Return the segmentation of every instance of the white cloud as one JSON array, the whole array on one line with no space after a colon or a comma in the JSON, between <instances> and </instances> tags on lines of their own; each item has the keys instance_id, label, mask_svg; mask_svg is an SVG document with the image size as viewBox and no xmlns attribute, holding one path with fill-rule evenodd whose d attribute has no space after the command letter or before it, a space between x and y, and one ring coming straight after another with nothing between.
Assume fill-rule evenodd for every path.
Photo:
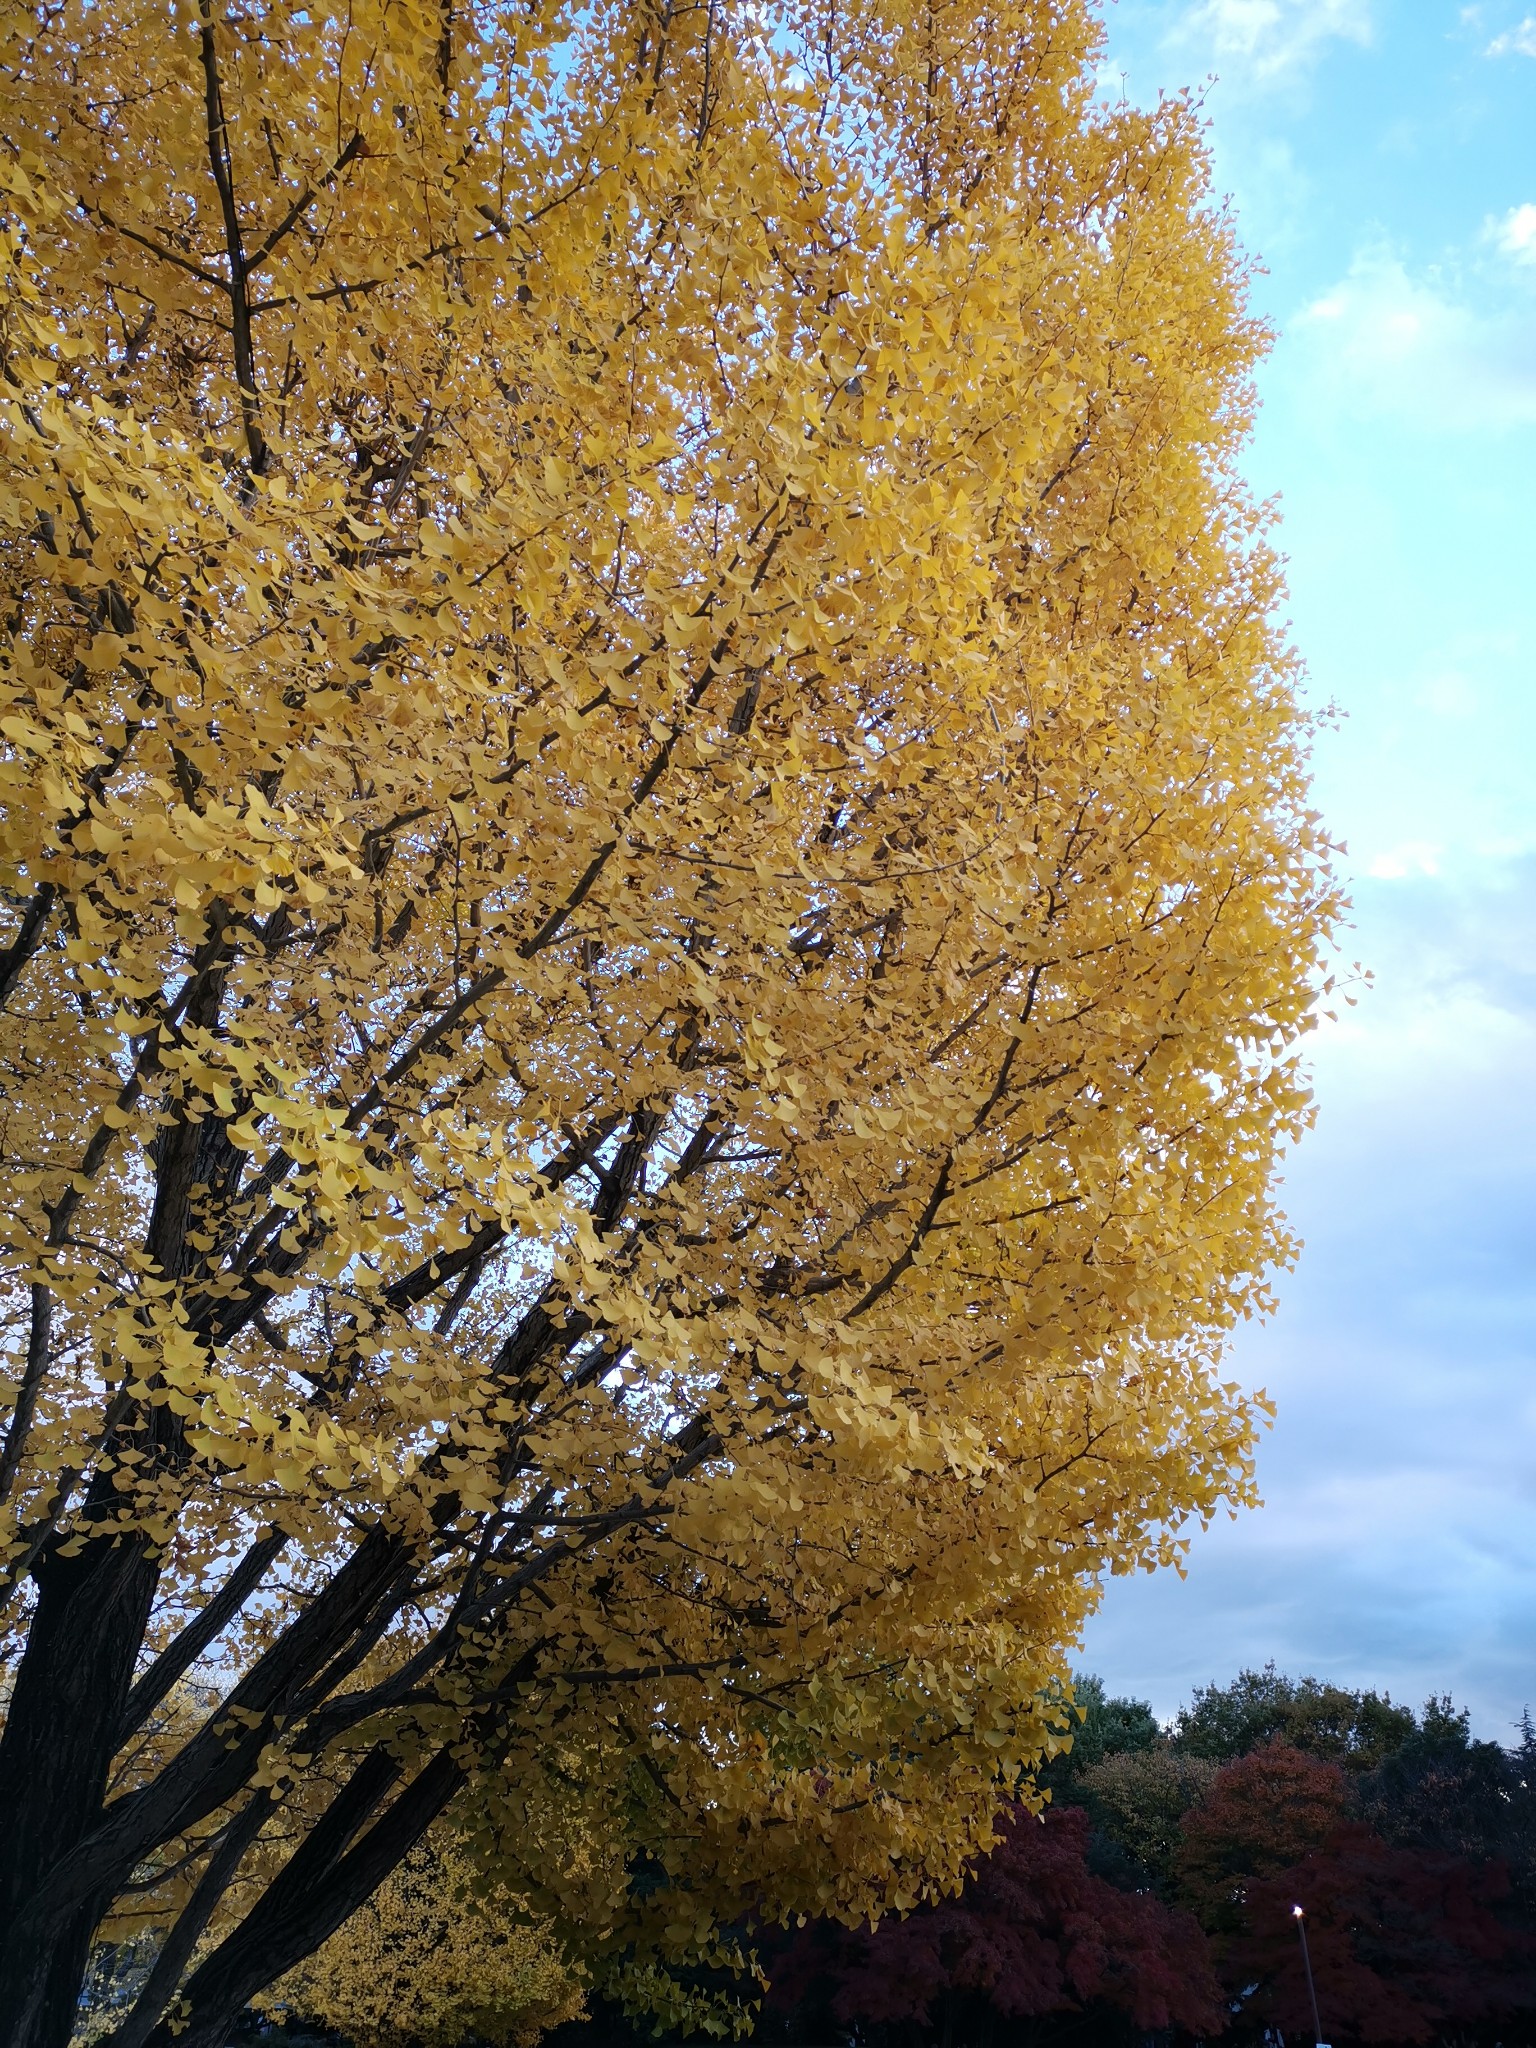
<instances>
[{"instance_id":1,"label":"white cloud","mask_svg":"<svg viewBox=\"0 0 1536 2048\"><path fill-rule=\"evenodd\" d=\"M1324 43L1341 39L1365 45L1372 36L1371 0L1197 0L1185 13L1174 35L1179 42L1206 41L1219 68L1235 64L1257 82L1269 81L1300 68L1317 55Z\"/></svg>"},{"instance_id":2,"label":"white cloud","mask_svg":"<svg viewBox=\"0 0 1536 2048\"><path fill-rule=\"evenodd\" d=\"M1525 203L1514 208L1499 222L1493 225L1493 238L1500 251L1521 264L1536 264L1536 203Z\"/></svg>"},{"instance_id":3,"label":"white cloud","mask_svg":"<svg viewBox=\"0 0 1536 2048\"><path fill-rule=\"evenodd\" d=\"M1494 38L1487 47L1486 54L1491 57L1497 57L1514 54L1536 57L1536 14L1528 14L1518 24Z\"/></svg>"},{"instance_id":4,"label":"white cloud","mask_svg":"<svg viewBox=\"0 0 1536 2048\"><path fill-rule=\"evenodd\" d=\"M1435 877L1439 872L1443 850L1436 841L1410 840L1388 849L1369 862L1366 871L1373 878L1379 880L1402 880L1419 877Z\"/></svg>"},{"instance_id":5,"label":"white cloud","mask_svg":"<svg viewBox=\"0 0 1536 2048\"><path fill-rule=\"evenodd\" d=\"M1536 321L1528 311L1483 315L1449 296L1435 273L1416 279L1395 255L1380 249L1359 254L1346 277L1302 310L1290 324L1291 355L1321 397L1342 400L1358 413L1405 417L1426 430L1473 431L1536 424Z\"/></svg>"},{"instance_id":6,"label":"white cloud","mask_svg":"<svg viewBox=\"0 0 1536 2048\"><path fill-rule=\"evenodd\" d=\"M1245 1328L1234 1345L1233 1376L1269 1386L1279 1419L1258 1453L1265 1509L1194 1538L1188 1579L1116 1580L1088 1634L1086 1661L1118 1690L1149 1696L1164 1714L1201 1684L1274 1656L1282 1669L1386 1687L1412 1703L1448 1686L1472 1708L1479 1733L1506 1741L1524 1702L1536 1703L1536 1378L1536 1309L1528 1244L1536 1224L1536 952L1536 871L1530 861L1462 885L1431 879L1356 882L1356 930L1349 937L1378 972L1375 987L1313 1042L1320 1124L1289 1165L1281 1200L1307 1245L1271 1325Z\"/></svg>"}]
</instances>

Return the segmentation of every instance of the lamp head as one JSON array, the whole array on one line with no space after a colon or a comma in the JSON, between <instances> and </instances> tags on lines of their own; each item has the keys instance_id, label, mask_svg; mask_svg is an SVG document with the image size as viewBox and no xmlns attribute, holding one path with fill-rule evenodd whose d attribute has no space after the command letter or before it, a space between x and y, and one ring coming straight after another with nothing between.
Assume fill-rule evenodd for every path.
<instances>
[{"instance_id":1,"label":"lamp head","mask_svg":"<svg viewBox=\"0 0 1536 2048\"><path fill-rule=\"evenodd\" d=\"M1304 1908L1299 1904L1295 1904L1292 1909L1293 1916L1299 1920L1304 1918Z\"/></svg>"}]
</instances>

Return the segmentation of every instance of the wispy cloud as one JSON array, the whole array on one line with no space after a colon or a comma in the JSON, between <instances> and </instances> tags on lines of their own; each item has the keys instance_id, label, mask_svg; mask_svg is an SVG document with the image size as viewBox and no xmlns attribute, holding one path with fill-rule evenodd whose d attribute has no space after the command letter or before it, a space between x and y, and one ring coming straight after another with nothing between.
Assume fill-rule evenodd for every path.
<instances>
[{"instance_id":1,"label":"wispy cloud","mask_svg":"<svg viewBox=\"0 0 1536 2048\"><path fill-rule=\"evenodd\" d=\"M1372 36L1372 0L1194 0L1184 11L1171 38L1180 43L1206 42L1218 67L1238 66L1254 82L1268 82L1300 69L1315 58L1326 44L1337 39L1368 45Z\"/></svg>"},{"instance_id":2,"label":"wispy cloud","mask_svg":"<svg viewBox=\"0 0 1536 2048\"><path fill-rule=\"evenodd\" d=\"M1526 203L1513 208L1504 218L1493 225L1493 240L1502 253L1523 264L1536 264L1536 204Z\"/></svg>"},{"instance_id":3,"label":"wispy cloud","mask_svg":"<svg viewBox=\"0 0 1536 2048\"><path fill-rule=\"evenodd\" d=\"M1361 413L1395 415L1428 430L1473 431L1536 424L1536 321L1526 310L1485 315L1454 298L1434 272L1416 278L1390 250L1362 251L1345 278L1307 305L1290 325L1294 356L1321 396L1342 399ZM1536 209L1516 209L1515 220Z\"/></svg>"},{"instance_id":4,"label":"wispy cloud","mask_svg":"<svg viewBox=\"0 0 1536 2048\"><path fill-rule=\"evenodd\" d=\"M1480 1733L1505 1741L1524 1702L1536 1705L1536 1419L1536 1299L1527 1247L1536 1216L1536 979L1529 970L1536 930L1536 864L1526 860L1462 883L1421 875L1356 884L1357 943L1378 973L1374 989L1314 1043L1320 1126L1291 1162L1282 1201L1308 1245L1273 1324L1241 1333L1233 1371L1276 1395L1279 1421L1258 1454L1266 1509L1194 1540L1188 1580L1116 1581L1088 1636L1086 1661L1118 1689L1148 1694L1165 1714L1197 1685L1273 1655L1284 1669L1386 1687L1411 1703L1447 1686L1471 1706Z\"/></svg>"},{"instance_id":5,"label":"wispy cloud","mask_svg":"<svg viewBox=\"0 0 1536 2048\"><path fill-rule=\"evenodd\" d=\"M1487 46L1486 54L1492 58L1515 54L1536 57L1536 14L1528 14L1517 24L1496 36Z\"/></svg>"}]
</instances>

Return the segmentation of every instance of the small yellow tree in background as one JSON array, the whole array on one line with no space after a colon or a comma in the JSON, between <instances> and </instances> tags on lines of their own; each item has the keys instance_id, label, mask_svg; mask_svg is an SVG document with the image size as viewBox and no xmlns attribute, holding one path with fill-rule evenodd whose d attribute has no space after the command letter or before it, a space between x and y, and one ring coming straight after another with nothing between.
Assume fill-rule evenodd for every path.
<instances>
[{"instance_id":1,"label":"small yellow tree in background","mask_svg":"<svg viewBox=\"0 0 1536 2048\"><path fill-rule=\"evenodd\" d=\"M1103 1575L1173 1558L1181 1525L1248 1499L1259 1404L1222 1375L1222 1344L1291 1247L1271 1201L1276 1158L1308 1116L1297 1058L1336 906L1261 517L1237 473L1260 335L1190 106L1098 103L1096 18L1083 0L348 1L6 0L0 15L0 1385L8 1698L0 1766L0 2045L64 2048L91 1942L130 1908L161 1930L154 1966L113 2048L218 2048L237 2010L317 1951L446 1816L477 1866L552 1924L599 1981L652 1987L750 1913L879 1913L949 1885L1059 1733L1058 1680Z\"/></svg>"},{"instance_id":2,"label":"small yellow tree in background","mask_svg":"<svg viewBox=\"0 0 1536 2048\"><path fill-rule=\"evenodd\" d=\"M289 2013L343 2033L355 2048L458 2048L470 2036L495 2048L531 2048L543 2032L584 2012L584 1995L546 1924L522 1918L521 1904L501 1888L477 1889L474 1870L450 1839L435 1832L414 1848L362 1906L306 1960L262 1996L261 2008L275 2016Z\"/></svg>"}]
</instances>

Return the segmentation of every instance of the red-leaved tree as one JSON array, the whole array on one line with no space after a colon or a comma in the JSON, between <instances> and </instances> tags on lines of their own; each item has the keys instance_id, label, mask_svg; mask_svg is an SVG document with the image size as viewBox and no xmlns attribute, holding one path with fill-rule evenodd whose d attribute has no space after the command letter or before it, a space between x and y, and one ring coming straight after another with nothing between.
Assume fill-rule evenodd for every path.
<instances>
[{"instance_id":1,"label":"red-leaved tree","mask_svg":"<svg viewBox=\"0 0 1536 2048\"><path fill-rule=\"evenodd\" d=\"M1145 2027L1217 2032L1225 2017L1208 1945L1194 1917L1149 1893L1123 1893L1088 1868L1089 1821L1082 1809L1061 1807L1037 1819L1021 1809L1011 1820L996 1851L981 1861L959 1897L856 1933L810 1928L792 1944L773 1971L773 2003L783 2010L819 1990L834 2021L875 2026L909 2023L951 2034L969 2031L985 2009L1006 2020L1100 2008Z\"/></svg>"},{"instance_id":2,"label":"red-leaved tree","mask_svg":"<svg viewBox=\"0 0 1536 2048\"><path fill-rule=\"evenodd\" d=\"M1504 1866L1391 1846L1358 1822L1339 1827L1322 1848L1277 1877L1254 1880L1248 1891L1245 1928L1222 1949L1230 1981L1259 1984L1251 2004L1254 2017L1285 2029L1310 2027L1310 2009L1292 1907L1303 1904L1319 2005L1328 2032L1368 2043L1417 2043L1439 2038L1446 2025L1471 2023L1530 2010L1533 1986L1526 1946L1495 1910L1509 1890Z\"/></svg>"},{"instance_id":3,"label":"red-leaved tree","mask_svg":"<svg viewBox=\"0 0 1536 2048\"><path fill-rule=\"evenodd\" d=\"M1304 1907L1320 2014L1328 2035L1374 2044L1429 2042L1445 2027L1528 2011L1536 1998L1527 1943L1496 1911L1510 1889L1503 1864L1473 1862L1431 1850L1393 1846L1349 1814L1349 1790L1338 1768L1274 1742L1222 1769L1205 1803L1186 1816L1179 1867L1182 1890L1212 1936L1221 1977L1243 2006L1240 2027L1310 2030L1313 2018L1293 1909Z\"/></svg>"},{"instance_id":4,"label":"red-leaved tree","mask_svg":"<svg viewBox=\"0 0 1536 2048\"><path fill-rule=\"evenodd\" d=\"M1245 1924L1244 1902L1252 1880L1278 1875L1320 1846L1347 1817L1349 1792L1341 1769L1276 1740L1224 1767L1216 1778L1206 1799L1185 1815L1176 1866L1180 1892L1206 1928L1216 1934L1235 1932Z\"/></svg>"}]
</instances>

